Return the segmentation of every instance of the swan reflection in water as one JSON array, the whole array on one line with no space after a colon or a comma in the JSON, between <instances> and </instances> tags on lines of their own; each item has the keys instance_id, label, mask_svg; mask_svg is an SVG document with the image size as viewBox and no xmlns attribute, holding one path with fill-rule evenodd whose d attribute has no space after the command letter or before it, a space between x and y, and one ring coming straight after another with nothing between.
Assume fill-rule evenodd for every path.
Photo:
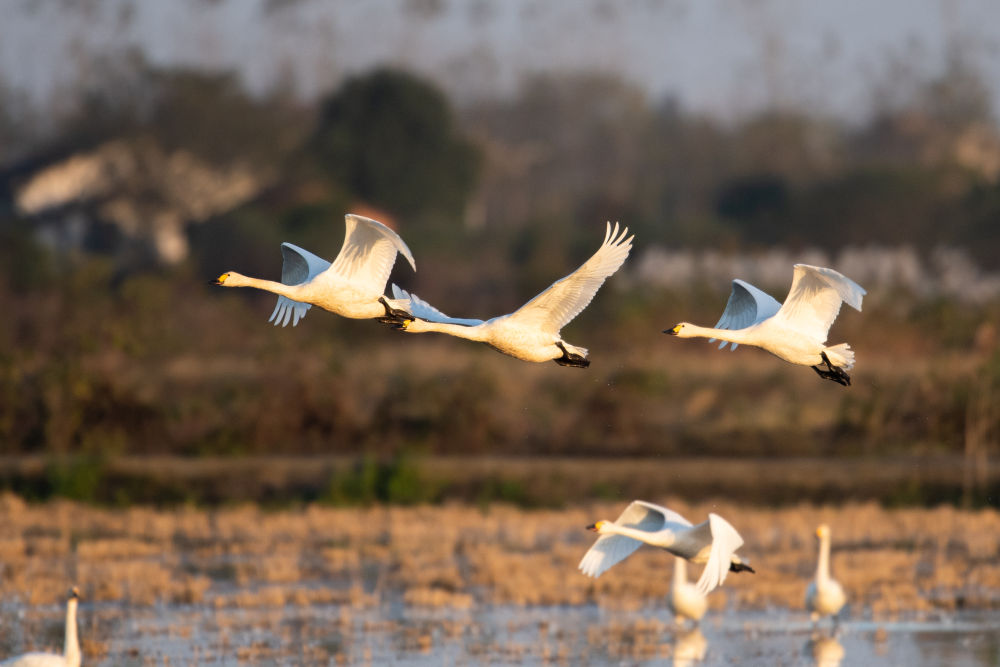
<instances>
[{"instance_id":1,"label":"swan reflection in water","mask_svg":"<svg viewBox=\"0 0 1000 667\"><path fill-rule=\"evenodd\" d=\"M836 633L828 634L816 632L805 645L803 651L805 655L812 658L816 667L840 667L845 655L844 647L837 639Z\"/></svg>"},{"instance_id":2,"label":"swan reflection in water","mask_svg":"<svg viewBox=\"0 0 1000 667\"><path fill-rule=\"evenodd\" d=\"M673 663L675 667L687 667L703 661L707 653L708 643L700 628L696 626L690 630L676 633L673 645Z\"/></svg>"}]
</instances>

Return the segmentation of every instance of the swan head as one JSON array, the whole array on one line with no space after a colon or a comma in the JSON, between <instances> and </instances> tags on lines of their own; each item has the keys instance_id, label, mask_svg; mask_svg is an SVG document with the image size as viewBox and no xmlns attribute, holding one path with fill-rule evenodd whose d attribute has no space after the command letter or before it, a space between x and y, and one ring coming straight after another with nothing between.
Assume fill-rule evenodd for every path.
<instances>
[{"instance_id":1,"label":"swan head","mask_svg":"<svg viewBox=\"0 0 1000 667\"><path fill-rule=\"evenodd\" d=\"M681 322L670 329L664 330L663 333L670 335L677 336L681 338L689 338L694 336L696 334L690 333L689 327L693 326L686 322Z\"/></svg>"},{"instance_id":2,"label":"swan head","mask_svg":"<svg viewBox=\"0 0 1000 667\"><path fill-rule=\"evenodd\" d=\"M69 600L80 600L80 595L79 589L77 586L73 586L69 592Z\"/></svg>"},{"instance_id":3,"label":"swan head","mask_svg":"<svg viewBox=\"0 0 1000 667\"><path fill-rule=\"evenodd\" d=\"M210 284L231 287L246 286L245 276L234 271L230 271L220 275L219 277L212 281L210 281Z\"/></svg>"},{"instance_id":4,"label":"swan head","mask_svg":"<svg viewBox=\"0 0 1000 667\"><path fill-rule=\"evenodd\" d=\"M822 539L829 539L830 535L830 527L826 524L822 524L817 527L815 534L817 538Z\"/></svg>"},{"instance_id":5,"label":"swan head","mask_svg":"<svg viewBox=\"0 0 1000 667\"><path fill-rule=\"evenodd\" d=\"M605 520L600 520L586 527L588 530L599 533L606 532L608 531L602 530L610 523Z\"/></svg>"}]
</instances>

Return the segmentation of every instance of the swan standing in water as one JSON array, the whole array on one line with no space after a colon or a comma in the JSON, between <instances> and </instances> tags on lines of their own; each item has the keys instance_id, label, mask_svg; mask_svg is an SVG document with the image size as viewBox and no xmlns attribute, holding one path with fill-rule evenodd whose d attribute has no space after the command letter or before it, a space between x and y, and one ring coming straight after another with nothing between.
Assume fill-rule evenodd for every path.
<instances>
[{"instance_id":1,"label":"swan standing in water","mask_svg":"<svg viewBox=\"0 0 1000 667\"><path fill-rule=\"evenodd\" d=\"M231 271L223 274L212 283L228 287L252 287L278 294L278 301L269 321L286 326L290 319L294 327L313 304L344 317L356 319L377 319L384 323L398 323L410 316L407 302L386 299L382 294L398 252L404 256L415 271L415 262L409 248L395 232L378 221L349 213L345 217L346 231L343 246L332 264L308 251L286 242L281 245L283 260L281 282L253 278Z\"/></svg>"},{"instance_id":2,"label":"swan standing in water","mask_svg":"<svg viewBox=\"0 0 1000 667\"><path fill-rule=\"evenodd\" d=\"M78 587L73 587L68 598L65 625L64 655L34 652L11 658L0 663L0 667L78 667L81 663L81 654L78 640L76 615L79 597Z\"/></svg>"},{"instance_id":3,"label":"swan standing in water","mask_svg":"<svg viewBox=\"0 0 1000 667\"><path fill-rule=\"evenodd\" d=\"M559 335L560 330L587 306L606 279L621 267L629 253L633 237L626 238L628 227L619 230L617 222L613 229L608 222L604 242L594 255L575 271L552 285L515 312L487 320L451 318L419 298L393 285L393 296L398 300L409 299L413 318L405 320L396 327L410 333L437 332L484 343L500 352L525 361L542 362L552 360L561 365L586 368L590 363L587 349L566 343Z\"/></svg>"},{"instance_id":4,"label":"swan standing in water","mask_svg":"<svg viewBox=\"0 0 1000 667\"><path fill-rule=\"evenodd\" d=\"M673 579L669 601L669 605L675 616L675 620L678 625L682 625L685 619L689 619L696 623L703 617L707 609L707 599L697 588L688 581L686 570L686 561L682 558L675 559Z\"/></svg>"},{"instance_id":5,"label":"swan standing in water","mask_svg":"<svg viewBox=\"0 0 1000 667\"><path fill-rule=\"evenodd\" d=\"M819 540L819 554L815 579L808 586L805 599L806 607L810 612L813 623L825 616L835 616L842 608L846 601L846 596L840 584L830 576L829 566L830 552L830 529L825 523L817 528L816 535Z\"/></svg>"},{"instance_id":6,"label":"swan standing in water","mask_svg":"<svg viewBox=\"0 0 1000 667\"><path fill-rule=\"evenodd\" d=\"M831 347L825 345L830 327L839 313L843 301L860 312L865 290L853 281L832 269L796 263L790 290L783 304L747 282L737 279L733 281L731 294L721 318L713 329L683 322L663 332L683 338L702 337L722 340L720 350L730 343L733 350L740 344L759 347L793 364L811 366L822 378L850 386L850 377L847 372L854 366L854 353L846 342Z\"/></svg>"},{"instance_id":7,"label":"swan standing in water","mask_svg":"<svg viewBox=\"0 0 1000 667\"><path fill-rule=\"evenodd\" d=\"M709 514L709 519L695 526L676 512L649 502L637 500L632 502L614 522L603 520L587 527L601 535L580 562L579 569L586 575L596 577L633 553L643 543L662 548L678 557L705 566L696 588L703 596L723 583L728 572L755 571L734 553L743 543L743 539L729 523L716 514Z\"/></svg>"}]
</instances>

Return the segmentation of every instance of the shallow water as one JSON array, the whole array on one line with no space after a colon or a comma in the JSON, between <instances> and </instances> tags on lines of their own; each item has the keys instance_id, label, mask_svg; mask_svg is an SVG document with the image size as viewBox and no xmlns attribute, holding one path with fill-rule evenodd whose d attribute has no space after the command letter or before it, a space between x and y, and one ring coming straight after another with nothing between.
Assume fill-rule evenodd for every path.
<instances>
[{"instance_id":1,"label":"shallow water","mask_svg":"<svg viewBox=\"0 0 1000 667\"><path fill-rule=\"evenodd\" d=\"M752 550L757 575L733 578L711 596L712 608L698 631L678 631L664 603L669 585L669 559L655 549L640 550L598 582L575 572L591 538L581 526L617 506L530 512L509 507L324 508L269 512L250 506L205 511L194 509L113 511L65 503L37 506L0 498L0 657L62 646L65 590L70 581L81 586L80 629L86 665L550 664L567 665L709 664L784 665L1000 665L1000 560L996 557L1000 514L950 509L892 511L868 505L827 508L760 509L733 506L683 507L697 516L711 510L733 515ZM803 592L815 566L814 526L822 520L838 526L843 537L833 554L834 570L851 598L850 615L834 635L827 624L818 634L801 610Z\"/></svg>"},{"instance_id":2,"label":"shallow water","mask_svg":"<svg viewBox=\"0 0 1000 667\"><path fill-rule=\"evenodd\" d=\"M468 664L680 664L795 665L835 665L980 666L1000 664L1000 612L929 613L892 620L848 619L834 632L828 623L816 631L803 614L789 611L710 612L699 628L677 629L667 610L611 611L594 606L542 607L482 606L467 610L413 608L385 594L380 604L363 608L339 605L264 607L250 609L216 608L211 603L134 608L110 603L81 605L80 636L102 655L86 664L123 665L255 664L260 665L345 664L457 665ZM5 602L2 606L3 618L14 621L0 633L3 651L20 648L26 636L44 636L52 648L61 645L62 610L54 605L36 609Z\"/></svg>"}]
</instances>

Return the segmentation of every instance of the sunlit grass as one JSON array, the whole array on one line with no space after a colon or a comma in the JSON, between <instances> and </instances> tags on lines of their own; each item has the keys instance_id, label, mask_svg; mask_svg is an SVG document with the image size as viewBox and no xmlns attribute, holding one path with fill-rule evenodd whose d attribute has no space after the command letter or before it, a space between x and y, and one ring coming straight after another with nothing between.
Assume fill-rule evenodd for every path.
<instances>
[{"instance_id":1,"label":"sunlit grass","mask_svg":"<svg viewBox=\"0 0 1000 667\"><path fill-rule=\"evenodd\" d=\"M599 518L615 518L622 504L602 503L574 509L525 511L499 504L483 509L465 506L335 509L312 505L296 511L266 512L249 505L208 511L103 510L65 502L31 506L8 494L0 504L0 595L43 605L61 600L68 581L76 578L89 600L121 602L141 606L163 603L207 603L219 607L274 607L336 602L356 606L378 606L395 590L407 605L468 609L480 604L577 605L591 603L621 610L662 604L669 588L670 556L647 548L595 581L578 573L575 566L593 538L583 527ZM1000 513L989 510L967 512L951 508L890 510L869 503L832 507L799 506L782 509L758 509L722 502L691 504L669 498L670 506L695 519L713 511L725 515L742 533L747 543L742 552L757 569L758 575L733 575L712 599L713 608L800 608L805 585L814 570L816 548L811 535L819 521L834 527L833 570L854 603L878 615L932 609L991 607L1000 602Z\"/></svg>"}]
</instances>

